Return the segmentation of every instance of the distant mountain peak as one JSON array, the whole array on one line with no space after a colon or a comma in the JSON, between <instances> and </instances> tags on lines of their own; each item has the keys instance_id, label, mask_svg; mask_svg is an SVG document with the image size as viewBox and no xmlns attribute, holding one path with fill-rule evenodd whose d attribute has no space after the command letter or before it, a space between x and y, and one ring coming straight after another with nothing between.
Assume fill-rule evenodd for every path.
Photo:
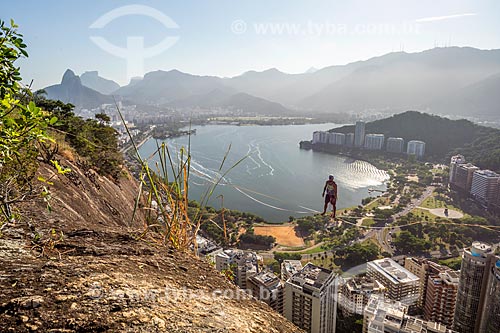
<instances>
[{"instance_id":1,"label":"distant mountain peak","mask_svg":"<svg viewBox=\"0 0 500 333\"><path fill-rule=\"evenodd\" d=\"M318 71L318 69L314 67L310 67L305 73L310 74L314 73Z\"/></svg>"},{"instance_id":2,"label":"distant mountain peak","mask_svg":"<svg viewBox=\"0 0 500 333\"><path fill-rule=\"evenodd\" d=\"M80 77L82 84L87 87L99 92L103 94L110 94L120 88L119 84L112 80L107 79L100 76L99 75L98 71L87 71L83 73Z\"/></svg>"},{"instance_id":3,"label":"distant mountain peak","mask_svg":"<svg viewBox=\"0 0 500 333\"><path fill-rule=\"evenodd\" d=\"M62 79L61 84L68 84L73 82L76 80L80 81L79 77L75 75L75 74L71 69L67 69L63 75Z\"/></svg>"}]
</instances>

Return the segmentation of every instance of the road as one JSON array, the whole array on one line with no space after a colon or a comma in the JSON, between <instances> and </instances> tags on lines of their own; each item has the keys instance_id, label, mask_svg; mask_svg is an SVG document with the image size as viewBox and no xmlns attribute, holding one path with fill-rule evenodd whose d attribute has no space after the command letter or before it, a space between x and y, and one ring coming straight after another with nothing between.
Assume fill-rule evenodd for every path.
<instances>
[{"instance_id":1,"label":"road","mask_svg":"<svg viewBox=\"0 0 500 333\"><path fill-rule=\"evenodd\" d=\"M418 199L410 201L412 202L400 212L392 216L393 220L397 220L397 219L407 215L409 213L414 209L422 204L427 198L431 196L435 189L435 186L427 186L427 187L421 196ZM393 254L395 250L391 249L392 233L398 233L400 230L400 228L396 226L389 232L384 232L385 229L375 231L377 234L377 239L382 248L383 251Z\"/></svg>"}]
</instances>

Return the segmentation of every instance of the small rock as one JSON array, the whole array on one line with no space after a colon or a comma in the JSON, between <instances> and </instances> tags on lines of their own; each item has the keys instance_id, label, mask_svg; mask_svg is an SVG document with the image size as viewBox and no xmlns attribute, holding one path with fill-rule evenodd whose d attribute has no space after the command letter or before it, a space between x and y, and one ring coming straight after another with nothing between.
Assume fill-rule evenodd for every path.
<instances>
[{"instance_id":1,"label":"small rock","mask_svg":"<svg viewBox=\"0 0 500 333\"><path fill-rule=\"evenodd\" d=\"M189 269L184 266L178 266L179 268L180 269L186 272L189 271L187 270Z\"/></svg>"},{"instance_id":2,"label":"small rock","mask_svg":"<svg viewBox=\"0 0 500 333\"><path fill-rule=\"evenodd\" d=\"M22 297L16 298L11 300L11 304L14 304L21 308L26 309L34 309L40 307L44 301L44 298L40 296L25 296L27 297Z\"/></svg>"},{"instance_id":3,"label":"small rock","mask_svg":"<svg viewBox=\"0 0 500 333\"><path fill-rule=\"evenodd\" d=\"M77 298L76 297L75 295L56 295L55 298L56 302L61 302L69 300L73 300Z\"/></svg>"},{"instance_id":4,"label":"small rock","mask_svg":"<svg viewBox=\"0 0 500 333\"><path fill-rule=\"evenodd\" d=\"M20 316L21 320L25 323L28 322L29 318L28 316L22 315Z\"/></svg>"}]
</instances>

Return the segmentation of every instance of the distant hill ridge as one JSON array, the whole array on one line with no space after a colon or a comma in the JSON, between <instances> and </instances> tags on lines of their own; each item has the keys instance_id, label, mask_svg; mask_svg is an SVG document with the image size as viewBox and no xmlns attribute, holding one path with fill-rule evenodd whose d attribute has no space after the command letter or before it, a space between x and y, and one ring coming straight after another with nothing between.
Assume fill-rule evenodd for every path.
<instances>
[{"instance_id":1,"label":"distant hill ridge","mask_svg":"<svg viewBox=\"0 0 500 333\"><path fill-rule=\"evenodd\" d=\"M460 153L466 156L468 160L482 168L500 171L500 130L475 124L467 120L452 120L434 115L413 111L408 111L388 118L366 123L366 133L377 133L384 134L386 138L391 137L402 137L407 142L411 140L421 140L426 142L426 154L445 161L451 154ZM347 133L354 132L354 126L350 125L329 130L334 132Z\"/></svg>"},{"instance_id":2,"label":"distant hill ridge","mask_svg":"<svg viewBox=\"0 0 500 333\"><path fill-rule=\"evenodd\" d=\"M168 71L159 70L147 73L142 80L136 80L114 91L116 86L92 72L82 75L82 83L102 93L110 93L134 104L167 105L181 104L194 108L213 103L212 91L219 91L228 96L244 93L255 98L251 110L274 105L268 103L280 103L283 111L296 110L309 113L332 113L369 114L373 112L397 113L406 110L424 110L429 113L458 116L465 116L495 119L500 111L499 94L494 93L500 89L500 50L482 50L469 47L445 47L412 53L395 52L348 64L331 66L298 74L288 74L273 68L262 71L248 71L240 75L228 78L187 74L175 69ZM258 113L263 114L269 113L265 108ZM222 98L218 106L225 107ZM270 102L262 104L262 99Z\"/></svg>"},{"instance_id":3,"label":"distant hill ridge","mask_svg":"<svg viewBox=\"0 0 500 333\"><path fill-rule=\"evenodd\" d=\"M119 89L121 85L112 80L106 79L98 75L98 71L88 71L83 73L80 77L82 84L86 86L103 94L110 94Z\"/></svg>"}]
</instances>

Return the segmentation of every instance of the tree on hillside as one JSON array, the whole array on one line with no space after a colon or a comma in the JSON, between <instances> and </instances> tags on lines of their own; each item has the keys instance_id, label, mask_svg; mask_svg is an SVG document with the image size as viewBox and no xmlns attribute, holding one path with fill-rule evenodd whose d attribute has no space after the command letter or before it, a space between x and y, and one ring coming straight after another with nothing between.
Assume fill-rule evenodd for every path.
<instances>
[{"instance_id":1,"label":"tree on hillside","mask_svg":"<svg viewBox=\"0 0 500 333\"><path fill-rule=\"evenodd\" d=\"M57 117L52 117L35 105L33 101L25 103L26 97L21 93L27 93L21 86L20 69L14 64L19 58L28 56L22 36L17 30L17 26L12 20L9 27L5 22L0 20L0 152L0 209L2 217L1 224L15 220L16 215L12 209L15 204L31 199L39 193L33 182L38 165L37 159L39 144L50 140L46 133L47 127L57 121Z\"/></svg>"}]
</instances>

